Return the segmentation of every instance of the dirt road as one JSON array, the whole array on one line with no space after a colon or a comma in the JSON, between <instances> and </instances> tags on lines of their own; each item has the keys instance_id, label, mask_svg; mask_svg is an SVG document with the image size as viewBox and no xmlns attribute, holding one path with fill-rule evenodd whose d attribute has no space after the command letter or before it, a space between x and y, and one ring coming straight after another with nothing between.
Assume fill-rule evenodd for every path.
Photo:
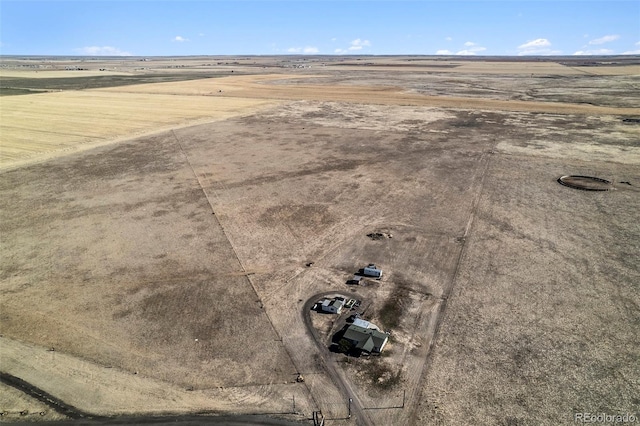
<instances>
[{"instance_id":1,"label":"dirt road","mask_svg":"<svg viewBox=\"0 0 640 426\"><path fill-rule=\"evenodd\" d=\"M358 425L367 426L374 426L371 420L364 410L363 405L351 383L347 378L343 371L337 366L334 358L312 324L310 314L312 308L315 303L322 298L336 293L336 291L317 293L306 301L302 309L302 314L306 328L316 344L320 355L327 372L333 382L340 390L344 396L345 400L349 400L351 415L355 418Z\"/></svg>"}]
</instances>

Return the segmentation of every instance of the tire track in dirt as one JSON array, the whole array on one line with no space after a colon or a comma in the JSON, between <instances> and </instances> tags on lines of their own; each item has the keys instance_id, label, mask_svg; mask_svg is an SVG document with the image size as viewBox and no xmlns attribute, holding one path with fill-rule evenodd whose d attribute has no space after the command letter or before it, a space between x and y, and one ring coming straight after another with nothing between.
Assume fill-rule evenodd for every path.
<instances>
[{"instance_id":1,"label":"tire track in dirt","mask_svg":"<svg viewBox=\"0 0 640 426\"><path fill-rule=\"evenodd\" d=\"M103 417L92 415L66 403L41 389L15 376L4 372L0 372L0 382L12 387L47 405L57 412L74 420L81 419L98 419Z\"/></svg>"},{"instance_id":2,"label":"tire track in dirt","mask_svg":"<svg viewBox=\"0 0 640 426\"><path fill-rule=\"evenodd\" d=\"M178 424L182 423L189 424L257 425L276 425L280 426L301 424L289 420L267 417L276 414L292 414L288 412L278 413L270 413L251 415L233 415L219 416L216 411L206 410L180 415L171 414L150 416L117 416L109 417L90 414L64 402L41 389L15 376L4 372L0 372L0 382L12 387L45 404L57 412L67 417L73 421L79 421L84 425L92 425L115 424L119 425L130 424Z\"/></svg>"}]
</instances>

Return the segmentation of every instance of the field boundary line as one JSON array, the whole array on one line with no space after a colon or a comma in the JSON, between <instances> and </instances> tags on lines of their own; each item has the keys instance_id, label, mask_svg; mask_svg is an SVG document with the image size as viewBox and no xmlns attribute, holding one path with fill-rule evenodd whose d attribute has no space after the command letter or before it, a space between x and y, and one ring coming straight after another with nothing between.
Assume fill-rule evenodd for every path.
<instances>
[{"instance_id":1,"label":"field boundary line","mask_svg":"<svg viewBox=\"0 0 640 426\"><path fill-rule=\"evenodd\" d=\"M197 181L200 188L205 196L211 210L212 216L214 216L216 222L219 226L225 238L228 242L235 257L239 264L243 274L251 286L254 292L262 303L262 298L258 292L237 252L237 251L228 234L218 216L215 212L214 206L200 178L196 172L187 154L173 129L172 128L171 132L179 147L189 167ZM282 338L275 328L271 320L267 315L269 322L279 338Z\"/></svg>"},{"instance_id":2,"label":"field boundary line","mask_svg":"<svg viewBox=\"0 0 640 426\"><path fill-rule=\"evenodd\" d=\"M258 292L255 285L248 274L246 269L237 252L219 217L215 214L215 210L210 198L191 162L182 144L172 128L171 132L178 146L194 176L208 203L212 213L225 238L228 242L231 248L233 253L239 264L244 276L247 280L261 304L261 309L282 347L289 358L291 364L299 374L299 368L296 364L294 358L285 344L282 336L278 331L264 307L263 299ZM319 406L307 384L304 383L306 389L309 397L315 406L315 410L319 410Z\"/></svg>"},{"instance_id":3,"label":"field boundary line","mask_svg":"<svg viewBox=\"0 0 640 426\"><path fill-rule=\"evenodd\" d=\"M442 294L440 307L436 311L434 331L425 356L425 360L418 383L421 385L417 391L415 399L412 403L410 419L409 424L417 424L417 407L421 398L426 385L426 377L433 360L433 351L440 333L441 328L445 315L448 302L453 293L454 288L459 274L461 264L468 247L467 240L473 226L482 195L486 175L489 167L491 157L495 152L494 148L482 154L480 161L486 160L480 177L477 192L473 200L469 216L462 238L461 247L455 265L455 269L448 284L444 289Z\"/></svg>"}]
</instances>

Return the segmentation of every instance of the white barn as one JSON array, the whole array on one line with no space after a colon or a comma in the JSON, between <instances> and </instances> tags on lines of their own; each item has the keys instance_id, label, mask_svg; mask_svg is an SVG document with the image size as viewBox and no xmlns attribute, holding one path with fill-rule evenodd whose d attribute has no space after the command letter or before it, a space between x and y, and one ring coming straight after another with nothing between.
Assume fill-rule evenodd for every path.
<instances>
[{"instance_id":1,"label":"white barn","mask_svg":"<svg viewBox=\"0 0 640 426\"><path fill-rule=\"evenodd\" d=\"M320 305L320 309L324 312L334 313L336 314L340 314L344 305L344 301L340 300L331 300L327 299Z\"/></svg>"}]
</instances>

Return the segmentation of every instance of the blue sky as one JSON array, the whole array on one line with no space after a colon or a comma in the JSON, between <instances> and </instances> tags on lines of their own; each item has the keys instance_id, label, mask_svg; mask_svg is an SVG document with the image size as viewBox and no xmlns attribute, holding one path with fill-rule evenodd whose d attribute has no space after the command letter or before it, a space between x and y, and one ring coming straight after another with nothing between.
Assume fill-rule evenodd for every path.
<instances>
[{"instance_id":1,"label":"blue sky","mask_svg":"<svg viewBox=\"0 0 640 426\"><path fill-rule=\"evenodd\" d=\"M600 54L640 54L640 1L579 1L575 0L501 1L326 1L164 1L145 0L131 1L62 1L0 0L0 53L8 55L133 55L137 56L170 55L372 54L547 55Z\"/></svg>"}]
</instances>

